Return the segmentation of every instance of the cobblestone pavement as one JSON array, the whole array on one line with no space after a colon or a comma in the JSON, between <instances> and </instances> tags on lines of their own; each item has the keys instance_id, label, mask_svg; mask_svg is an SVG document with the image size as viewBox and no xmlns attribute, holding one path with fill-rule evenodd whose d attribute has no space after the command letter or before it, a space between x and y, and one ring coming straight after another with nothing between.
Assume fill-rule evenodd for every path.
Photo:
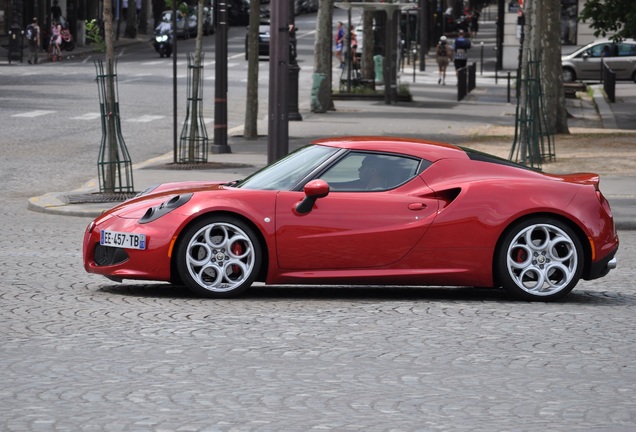
<instances>
[{"instance_id":1,"label":"cobblestone pavement","mask_svg":"<svg viewBox=\"0 0 636 432\"><path fill-rule=\"evenodd\" d=\"M117 284L83 271L80 252L82 233L89 219L41 214L24 210L24 199L9 199L0 215L0 234L2 238L0 280L0 431L413 431L624 431L636 429L636 334L633 323L636 300L633 290L636 264L636 232L622 232L619 268L605 279L581 283L564 303L550 304L515 302L496 290L474 289L335 288L261 287L244 298L224 301L196 298L183 289L161 284Z\"/></svg>"}]
</instances>

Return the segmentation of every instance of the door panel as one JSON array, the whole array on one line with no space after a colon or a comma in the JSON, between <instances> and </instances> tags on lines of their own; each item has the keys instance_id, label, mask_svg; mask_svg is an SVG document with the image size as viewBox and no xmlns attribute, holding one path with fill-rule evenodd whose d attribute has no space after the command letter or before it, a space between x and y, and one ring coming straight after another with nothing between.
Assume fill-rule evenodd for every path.
<instances>
[{"instance_id":1,"label":"door panel","mask_svg":"<svg viewBox=\"0 0 636 432\"><path fill-rule=\"evenodd\" d=\"M314 270L382 267L391 264L403 258L423 235L437 214L438 204L433 193L419 177L404 186L391 191L375 192L331 192L327 197L318 199L310 213L300 215L294 211L295 205L305 197L303 192L282 192L278 194L276 209L276 239L279 266L284 269L303 269Z\"/></svg>"}]
</instances>

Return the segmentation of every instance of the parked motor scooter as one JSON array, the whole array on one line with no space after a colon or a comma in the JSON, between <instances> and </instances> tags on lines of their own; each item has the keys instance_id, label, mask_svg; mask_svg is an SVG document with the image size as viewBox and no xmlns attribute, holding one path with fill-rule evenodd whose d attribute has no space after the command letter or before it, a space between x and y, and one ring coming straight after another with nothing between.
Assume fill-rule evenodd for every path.
<instances>
[{"instance_id":1,"label":"parked motor scooter","mask_svg":"<svg viewBox=\"0 0 636 432\"><path fill-rule=\"evenodd\" d=\"M159 54L161 58L166 57L170 57L172 53L173 49L173 36L172 27L170 23L166 22L162 22L155 28L155 39L153 44L155 49Z\"/></svg>"},{"instance_id":2,"label":"parked motor scooter","mask_svg":"<svg viewBox=\"0 0 636 432\"><path fill-rule=\"evenodd\" d=\"M62 28L61 33L62 42L61 43L61 49L65 51L71 51L76 47L69 29L67 28Z\"/></svg>"}]
</instances>

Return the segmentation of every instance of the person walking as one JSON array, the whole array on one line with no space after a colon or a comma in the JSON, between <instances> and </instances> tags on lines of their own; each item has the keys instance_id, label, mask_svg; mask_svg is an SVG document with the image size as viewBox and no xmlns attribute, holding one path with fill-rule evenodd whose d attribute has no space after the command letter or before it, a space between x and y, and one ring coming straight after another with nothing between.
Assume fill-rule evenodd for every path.
<instances>
[{"instance_id":1,"label":"person walking","mask_svg":"<svg viewBox=\"0 0 636 432\"><path fill-rule=\"evenodd\" d=\"M453 51L451 47L448 43L446 35L441 37L436 48L436 59L438 66L438 74L439 72L438 84L445 85L446 71L449 63L453 56Z\"/></svg>"},{"instance_id":2,"label":"person walking","mask_svg":"<svg viewBox=\"0 0 636 432\"><path fill-rule=\"evenodd\" d=\"M40 45L40 30L37 17L34 17L32 23L27 26L26 31L26 36L30 53L29 52L28 64L38 64L38 53Z\"/></svg>"},{"instance_id":3,"label":"person walking","mask_svg":"<svg viewBox=\"0 0 636 432\"><path fill-rule=\"evenodd\" d=\"M458 36L455 40L453 45L454 57L454 65L456 70L466 67L467 61L467 55L468 49L470 49L472 45L470 39L466 38L463 30L458 30Z\"/></svg>"},{"instance_id":4,"label":"person walking","mask_svg":"<svg viewBox=\"0 0 636 432\"><path fill-rule=\"evenodd\" d=\"M339 62L339 66L342 70L344 68L343 53L345 33L342 22L337 22L337 31L335 37L335 48L336 50L335 55Z\"/></svg>"}]
</instances>

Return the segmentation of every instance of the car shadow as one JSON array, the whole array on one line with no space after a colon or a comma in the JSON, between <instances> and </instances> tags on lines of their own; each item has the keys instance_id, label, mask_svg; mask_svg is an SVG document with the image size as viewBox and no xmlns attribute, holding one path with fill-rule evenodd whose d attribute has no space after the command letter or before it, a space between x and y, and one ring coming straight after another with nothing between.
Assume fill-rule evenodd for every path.
<instances>
[{"instance_id":1,"label":"car shadow","mask_svg":"<svg viewBox=\"0 0 636 432\"><path fill-rule=\"evenodd\" d=\"M270 300L305 301L348 301L352 302L363 301L429 301L519 303L525 302L512 297L502 289L465 287L415 287L393 286L337 286L263 285L257 284L244 294L224 301L258 302ZM209 300L192 292L184 286L161 283L131 284L124 283L116 285L103 285L98 290L102 292L117 295L135 297L179 299L198 299L202 301ZM603 291L576 289L556 304L605 306L632 305L636 304L636 296L616 291Z\"/></svg>"}]
</instances>

